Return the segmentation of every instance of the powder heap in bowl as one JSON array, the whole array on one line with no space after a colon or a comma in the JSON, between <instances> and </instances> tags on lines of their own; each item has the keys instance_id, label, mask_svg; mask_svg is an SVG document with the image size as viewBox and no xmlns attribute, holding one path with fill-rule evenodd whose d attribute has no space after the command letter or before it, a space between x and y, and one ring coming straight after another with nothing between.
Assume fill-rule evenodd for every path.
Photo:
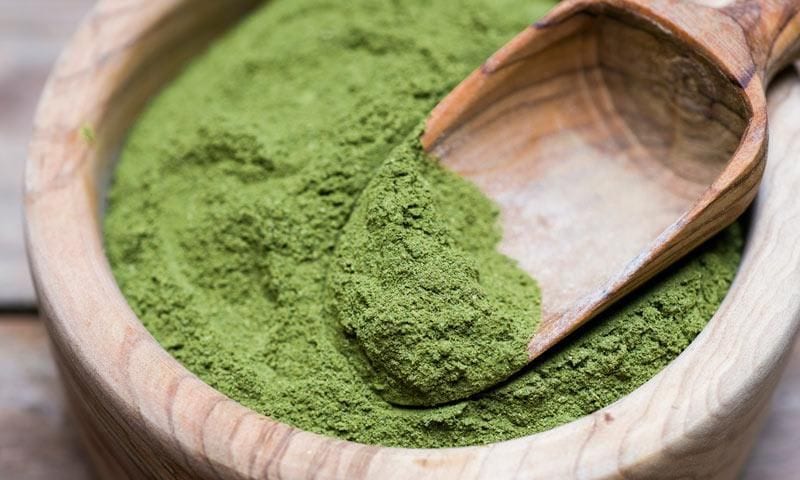
<instances>
[{"instance_id":1,"label":"powder heap in bowl","mask_svg":"<svg viewBox=\"0 0 800 480\"><path fill-rule=\"evenodd\" d=\"M468 399L428 408L404 408L385 401L388 389L411 396L454 388L472 372L493 383L493 366L525 361L515 353L534 326L538 297L535 282L493 249L500 237L496 209L476 188L421 156L416 139L422 121L437 102L496 49L553 5L542 0L429 0L377 1L273 0L212 47L154 101L130 135L114 178L105 225L107 251L118 283L135 312L166 349L208 384L252 409L302 429L365 443L410 447L460 446L506 440L551 428L606 406L648 380L686 347L713 315L728 289L739 263L742 239L739 227L732 227L509 380ZM397 385L375 379L383 365L395 373L431 365L445 377L397 374ZM387 341L408 326L432 347L409 350ZM458 342L471 335L487 341L473 352Z\"/></svg>"}]
</instances>

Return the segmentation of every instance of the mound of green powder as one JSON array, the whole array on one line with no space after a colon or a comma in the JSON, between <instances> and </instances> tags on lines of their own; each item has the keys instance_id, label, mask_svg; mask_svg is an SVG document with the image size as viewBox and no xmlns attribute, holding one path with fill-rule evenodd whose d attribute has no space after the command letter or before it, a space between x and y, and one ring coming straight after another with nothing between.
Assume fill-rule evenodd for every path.
<instances>
[{"instance_id":1,"label":"mound of green powder","mask_svg":"<svg viewBox=\"0 0 800 480\"><path fill-rule=\"evenodd\" d=\"M386 332L404 328L401 317L388 317L386 312L402 308L407 286L426 286L426 275L401 280L404 265L426 268L460 292L477 292L473 302L448 302L446 292L436 290L430 298L475 313L471 328L481 329L492 318L522 318L523 309L535 308L520 299L536 295L533 283L494 251L496 210L469 185L420 156L413 139L427 113L446 93L496 49L552 5L544 0L429 0L377 1L272 0L217 44L156 99L135 128L125 148L111 190L105 228L107 251L116 277L132 308L166 349L202 380L248 407L305 430L361 442L405 447L438 447L477 444L514 438L557 426L607 405L644 383L683 350L710 319L726 292L738 265L742 239L738 228L731 228L504 384L465 400L433 408L401 408L380 396L393 388L428 388L422 375L379 386L366 344L387 344ZM396 360L413 365L448 351L445 344L395 353ZM520 327L511 322L498 341L513 350ZM458 377L464 350L455 348L450 374ZM432 321L440 321L432 305L414 312ZM400 232L394 238L372 226L382 222ZM402 248L410 256L398 264L389 250ZM440 320L457 326L470 320L447 314ZM387 331L370 331L370 319L380 319ZM501 352L494 360L500 364L517 360ZM444 270L438 264L446 257L458 267ZM504 306L488 313L485 305ZM421 233L405 224L419 223ZM470 238L479 230L486 238ZM418 197L417 207L405 202Z\"/></svg>"},{"instance_id":2,"label":"mound of green powder","mask_svg":"<svg viewBox=\"0 0 800 480\"><path fill-rule=\"evenodd\" d=\"M329 314L343 326L343 333L354 345L346 351L353 358L362 358L361 372L385 400L402 405L433 405L463 398L494 385L524 366L528 359L526 347L539 315L539 292L531 278L495 248L501 237L497 224L498 211L473 185L440 167L422 151L418 138L422 130L414 130L408 140L400 144L374 173L340 235L328 276Z\"/></svg>"}]
</instances>

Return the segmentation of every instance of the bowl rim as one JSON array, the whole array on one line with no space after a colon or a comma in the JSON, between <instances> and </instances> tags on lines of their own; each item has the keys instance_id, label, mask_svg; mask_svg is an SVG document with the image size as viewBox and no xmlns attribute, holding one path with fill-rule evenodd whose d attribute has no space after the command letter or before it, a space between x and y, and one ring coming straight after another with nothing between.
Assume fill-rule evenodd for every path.
<instances>
[{"instance_id":1,"label":"bowl rim","mask_svg":"<svg viewBox=\"0 0 800 480\"><path fill-rule=\"evenodd\" d=\"M705 472L739 469L731 450L745 451L800 324L800 299L789 286L800 281L797 264L800 224L789 219L800 217L800 203L791 201L791 192L800 189L800 168L781 144L771 156L753 214L743 259L731 289L716 314L686 350L643 386L599 411L547 431L512 440L480 446L436 449L413 449L365 445L302 431L259 414L217 392L183 367L158 344L133 313L116 284L103 251L98 206L111 157L144 102L167 79L141 75L151 63L172 60L159 47L177 42L166 26L182 21L191 33L194 19L205 26L221 8L200 8L191 0L101 0L88 16L55 66L39 104L25 172L25 230L31 271L62 375L79 384L83 397L99 396L113 418L126 417L126 428L139 433L174 462L197 476L306 478L312 472L322 478L351 478L384 475L391 479L431 475L442 478L521 476L603 478L630 472L654 472L674 464L673 473L705 461ZM254 6L258 0L234 0L223 9L234 19ZM781 79L775 88L789 93L791 81ZM676 456L689 456L690 463L677 463ZM792 90L800 104L800 90ZM148 86L134 87L134 80Z\"/></svg>"}]
</instances>

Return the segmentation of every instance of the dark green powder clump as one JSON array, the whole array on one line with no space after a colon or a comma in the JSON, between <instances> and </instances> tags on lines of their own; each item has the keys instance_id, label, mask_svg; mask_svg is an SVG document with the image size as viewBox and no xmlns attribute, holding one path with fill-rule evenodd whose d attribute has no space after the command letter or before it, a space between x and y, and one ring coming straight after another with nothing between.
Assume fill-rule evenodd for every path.
<instances>
[{"instance_id":1,"label":"dark green powder clump","mask_svg":"<svg viewBox=\"0 0 800 480\"><path fill-rule=\"evenodd\" d=\"M346 3L321 0L277 0L270 2L201 58L156 100L133 131L118 168L105 225L108 254L120 287L145 325L171 354L212 386L253 409L300 428L360 442L409 447L458 446L504 440L552 428L605 406L641 385L679 354L705 325L725 295L738 265L742 239L738 227L730 229L503 385L469 399L433 408L401 408L387 402L372 387L368 350L353 350L386 332L368 333L370 315L381 319L408 300L404 287L426 285L427 274L382 286L382 281L400 277L406 261L393 264L386 249L406 247L417 265L443 277L437 289L461 275L467 280L456 289L487 296L472 303L452 302L439 290L431 298L448 308L473 309L476 329L492 318L535 319L522 313L535 307L521 297L536 296L534 283L494 251L496 211L473 187L420 156L414 137L428 111L456 84L503 43L552 5L545 0L352 0ZM404 227L396 237L369 231L373 222L397 223L390 213L411 197L426 201L406 212L431 234L422 236ZM353 294L357 289L400 293L397 299L378 297L370 314ZM514 350L522 324L510 323L497 341ZM436 251L460 262L457 268L441 271ZM412 176L407 183L393 181L402 169ZM381 198L394 191L397 202L382 206ZM496 362L516 362L514 355L497 354ZM348 252L362 245L378 255ZM410 382L427 389L420 374ZM354 266L370 278L352 276ZM420 352L443 354L445 347ZM426 311L414 313L439 321ZM486 312L486 304L502 308Z\"/></svg>"},{"instance_id":2,"label":"dark green powder clump","mask_svg":"<svg viewBox=\"0 0 800 480\"><path fill-rule=\"evenodd\" d=\"M361 372L384 399L403 405L433 405L467 397L500 382L527 363L527 346L539 314L539 292L531 278L495 248L500 239L496 209L474 186L438 166L422 152L416 129L407 141L396 148L374 174L340 235L328 278L330 313L342 325L344 335L355 345L347 350L352 358L362 358Z\"/></svg>"}]
</instances>

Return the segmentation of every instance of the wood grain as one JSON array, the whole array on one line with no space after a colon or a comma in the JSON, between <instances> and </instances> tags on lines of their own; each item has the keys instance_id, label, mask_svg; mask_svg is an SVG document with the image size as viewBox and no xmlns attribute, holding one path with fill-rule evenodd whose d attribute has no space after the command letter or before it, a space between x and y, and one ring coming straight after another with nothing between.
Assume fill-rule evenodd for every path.
<instances>
[{"instance_id":1,"label":"wood grain","mask_svg":"<svg viewBox=\"0 0 800 480\"><path fill-rule=\"evenodd\" d=\"M35 300L25 255L22 222L22 175L36 102L53 63L61 48L91 5L93 0L27 0L0 2L0 148L0 232L0 307L33 308Z\"/></svg>"},{"instance_id":2,"label":"wood grain","mask_svg":"<svg viewBox=\"0 0 800 480\"><path fill-rule=\"evenodd\" d=\"M642 0L566 0L499 50L439 104L428 119L422 144L448 167L471 180L500 205L504 232L500 248L536 279L542 291L542 318L527 347L531 361L627 294L738 218L754 198L763 171L766 152L766 121L765 86L772 75L800 51L800 2L789 0L749 0L717 8L686 2Z\"/></svg>"},{"instance_id":3,"label":"wood grain","mask_svg":"<svg viewBox=\"0 0 800 480\"><path fill-rule=\"evenodd\" d=\"M66 480L85 480L89 478L88 465L75 433L72 418L65 414L65 405L54 365L48 349L46 332L36 317L0 317L0 478L19 480L48 480L56 478Z\"/></svg>"},{"instance_id":4,"label":"wood grain","mask_svg":"<svg viewBox=\"0 0 800 480\"><path fill-rule=\"evenodd\" d=\"M800 321L800 208L795 193L800 187L800 162L796 162L794 136L777 134L756 205L741 268L727 298L711 322L686 351L647 384L605 409L547 432L489 446L431 450L382 448L341 441L297 430L252 412L208 387L167 354L137 320L115 284L103 252L98 222L103 192L116 148L146 99L175 74L182 62L253 4L243 0L222 3L209 0L103 0L75 38L48 82L36 119L35 132L26 174L26 228L34 278L59 367L97 468L114 478L317 478L321 479L484 478L734 478L741 468L796 335ZM788 123L800 104L796 77L786 77L774 87L781 102L773 123ZM86 124L93 125L97 139L88 143L79 133Z\"/></svg>"},{"instance_id":5,"label":"wood grain","mask_svg":"<svg viewBox=\"0 0 800 480\"><path fill-rule=\"evenodd\" d=\"M87 480L92 477L88 474L87 458L77 444L72 417L67 413L47 343L43 324L35 317L4 316L0 314L0 387L0 478L19 480L43 480L57 478L64 480ZM763 431L759 434L752 454L745 465L741 480L790 480L800 468L800 459L797 455L796 445L800 444L800 339L797 340L791 358L772 401ZM792 127L792 132L800 132L800 124Z\"/></svg>"},{"instance_id":6,"label":"wood grain","mask_svg":"<svg viewBox=\"0 0 800 480\"><path fill-rule=\"evenodd\" d=\"M795 344L793 353L786 370L779 384L762 432L758 436L753 452L744 469L742 480L782 480L796 478L800 469L800 456L798 456L798 445L800 445L800 340Z\"/></svg>"}]
</instances>

